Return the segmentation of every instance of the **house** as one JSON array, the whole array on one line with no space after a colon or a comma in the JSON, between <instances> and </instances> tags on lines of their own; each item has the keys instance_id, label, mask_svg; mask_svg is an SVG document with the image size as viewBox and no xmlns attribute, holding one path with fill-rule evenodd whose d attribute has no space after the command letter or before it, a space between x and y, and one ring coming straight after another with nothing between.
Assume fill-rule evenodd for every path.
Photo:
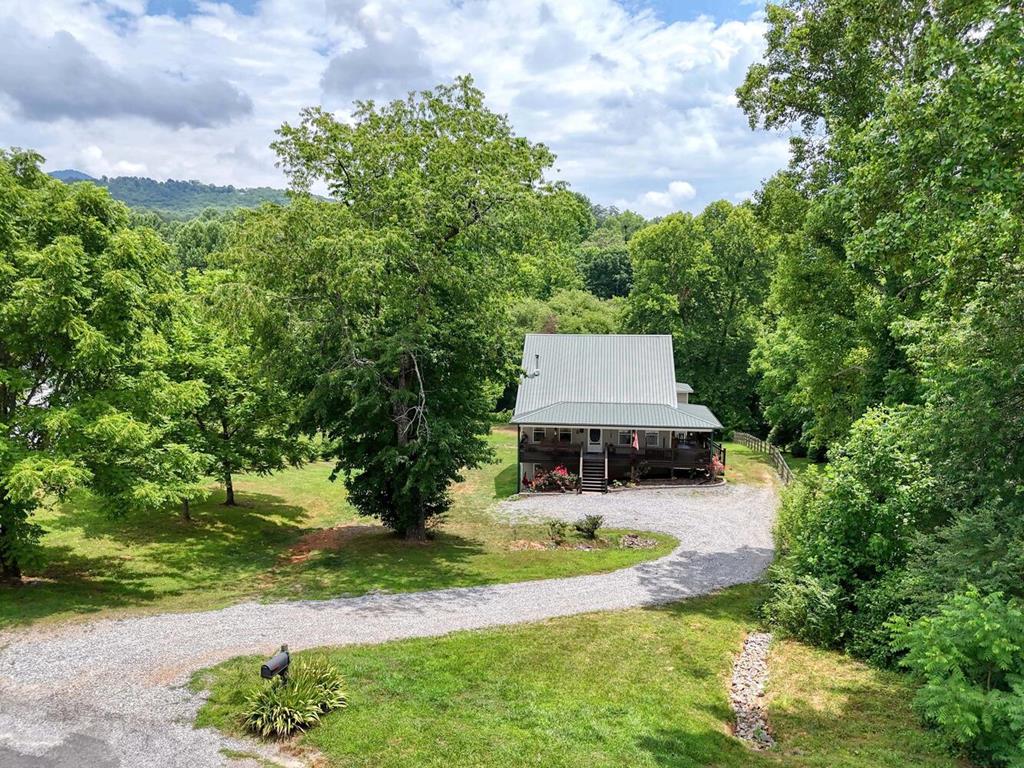
<instances>
[{"instance_id":1,"label":"house","mask_svg":"<svg viewBox=\"0 0 1024 768\"><path fill-rule=\"evenodd\" d=\"M511 422L518 427L518 474L520 486L561 465L581 478L581 491L606 491L610 481L667 477L705 477L714 455L724 464L725 452L713 438L722 425L707 406L689 403L692 387L676 381L671 335L607 335L527 334L522 357L523 373Z\"/></svg>"}]
</instances>

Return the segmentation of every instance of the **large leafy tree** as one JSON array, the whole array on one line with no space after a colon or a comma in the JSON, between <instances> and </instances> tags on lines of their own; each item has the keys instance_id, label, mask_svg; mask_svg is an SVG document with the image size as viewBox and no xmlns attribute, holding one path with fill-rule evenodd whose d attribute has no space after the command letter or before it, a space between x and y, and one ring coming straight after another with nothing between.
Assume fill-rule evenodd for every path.
<instances>
[{"instance_id":1,"label":"large leafy tree","mask_svg":"<svg viewBox=\"0 0 1024 768\"><path fill-rule=\"evenodd\" d=\"M240 319L226 317L222 300L233 286L233 276L225 271L190 275L188 295L182 297L168 335L168 344L162 356L161 366L169 380L181 386L194 385L200 394L192 400L190 408L182 412L173 427L179 438L208 460L206 471L224 482L227 506L235 506L234 476L241 472L265 474L302 462L309 453L308 442L298 433L295 400L267 370L257 364L252 353L251 329Z\"/></svg>"},{"instance_id":2,"label":"large leafy tree","mask_svg":"<svg viewBox=\"0 0 1024 768\"><path fill-rule=\"evenodd\" d=\"M567 290L556 293L547 301L530 298L522 298L512 302L510 307L511 327L515 335L514 344L520 344L525 333L611 334L620 332L623 303L621 298L603 300L583 290Z\"/></svg>"},{"instance_id":3,"label":"large leafy tree","mask_svg":"<svg viewBox=\"0 0 1024 768\"><path fill-rule=\"evenodd\" d=\"M674 214L638 232L630 242L634 281L624 316L624 327L632 332L673 334L677 374L694 387L701 401L709 404L729 427L749 427L757 420L753 378L749 370L749 359L758 328L758 312L766 294L770 252L764 245L760 226L750 208L722 202L712 204L696 218L688 214Z\"/></svg>"},{"instance_id":4,"label":"large leafy tree","mask_svg":"<svg viewBox=\"0 0 1024 768\"><path fill-rule=\"evenodd\" d=\"M170 236L178 261L183 269L206 269L212 255L225 249L235 213L224 212L209 208L196 217L175 226Z\"/></svg>"},{"instance_id":5,"label":"large leafy tree","mask_svg":"<svg viewBox=\"0 0 1024 768\"><path fill-rule=\"evenodd\" d=\"M163 440L162 431L140 416L172 412L188 393L171 393L154 386L148 355L159 328L169 315L177 284L170 270L171 254L153 231L128 229L128 211L104 190L85 184L68 186L47 177L39 168L42 158L32 153L15 151L0 153L0 575L14 579L35 560L40 532L31 515L40 506L83 484L103 492L115 512L126 505L161 504L189 491L170 481L194 460L187 448ZM135 462L115 449L117 445L152 446L147 462Z\"/></svg>"},{"instance_id":6,"label":"large leafy tree","mask_svg":"<svg viewBox=\"0 0 1024 768\"><path fill-rule=\"evenodd\" d=\"M578 256L581 271L588 291L603 299L628 295L632 285L632 268L627 244L634 234L647 225L647 221L634 212L607 212L600 208L600 224L580 246Z\"/></svg>"},{"instance_id":7,"label":"large leafy tree","mask_svg":"<svg viewBox=\"0 0 1024 768\"><path fill-rule=\"evenodd\" d=\"M411 538L423 538L428 520L449 507L448 488L462 470L488 459L488 414L501 385L515 376L515 351L507 343L505 293L530 221L523 211L543 210L550 192L541 175L553 160L549 150L514 134L506 118L488 110L469 77L389 104L358 103L348 123L320 109L306 109L299 124L282 126L276 148L295 186L301 190L314 182L325 183L335 202L300 199L286 209L268 208L247 218L239 242L242 269L260 289L261 335L277 366L302 404L306 427L325 432L356 508Z\"/></svg>"}]
</instances>

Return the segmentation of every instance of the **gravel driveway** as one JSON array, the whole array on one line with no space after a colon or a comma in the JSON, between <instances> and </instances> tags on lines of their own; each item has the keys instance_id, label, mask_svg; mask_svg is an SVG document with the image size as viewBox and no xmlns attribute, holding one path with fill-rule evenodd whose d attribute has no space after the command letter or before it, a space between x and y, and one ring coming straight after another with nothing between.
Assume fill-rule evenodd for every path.
<instances>
[{"instance_id":1,"label":"gravel driveway","mask_svg":"<svg viewBox=\"0 0 1024 768\"><path fill-rule=\"evenodd\" d=\"M531 496L502 503L496 513L513 518L560 517L571 521L586 513L604 514L607 526L657 530L677 536L681 545L664 558L607 574L471 588L261 605L249 602L213 612L160 615L0 633L0 766L11 768L70 766L96 768L140 766L201 768L229 763L221 749L253 751L253 745L228 739L210 729L194 730L191 724L202 699L183 688L193 671L240 654L268 654L284 641L294 650L315 646L368 643L545 619L586 612L665 603L757 578L772 558L771 527L777 498L773 487L729 486L714 488L632 490L604 495Z\"/></svg>"}]
</instances>

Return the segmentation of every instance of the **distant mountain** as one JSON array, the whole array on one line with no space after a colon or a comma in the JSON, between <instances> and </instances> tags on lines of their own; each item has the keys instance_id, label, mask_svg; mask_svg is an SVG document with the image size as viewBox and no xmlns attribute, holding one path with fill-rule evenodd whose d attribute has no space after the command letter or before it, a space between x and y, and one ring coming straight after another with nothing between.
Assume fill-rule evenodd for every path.
<instances>
[{"instance_id":1,"label":"distant mountain","mask_svg":"<svg viewBox=\"0 0 1024 768\"><path fill-rule=\"evenodd\" d=\"M96 182L97 179L83 172L73 169L65 169L50 172L49 175L64 182L87 181Z\"/></svg>"},{"instance_id":2,"label":"distant mountain","mask_svg":"<svg viewBox=\"0 0 1024 768\"><path fill-rule=\"evenodd\" d=\"M255 207L264 202L285 203L288 199L285 191L268 187L248 188L237 188L231 185L221 186L192 181L168 180L160 182L150 178L129 176L94 178L80 171L68 169L49 173L54 177L66 182L86 181L106 187L114 198L122 201L131 207L150 210L169 218L190 218L209 208L228 210L241 207Z\"/></svg>"}]
</instances>

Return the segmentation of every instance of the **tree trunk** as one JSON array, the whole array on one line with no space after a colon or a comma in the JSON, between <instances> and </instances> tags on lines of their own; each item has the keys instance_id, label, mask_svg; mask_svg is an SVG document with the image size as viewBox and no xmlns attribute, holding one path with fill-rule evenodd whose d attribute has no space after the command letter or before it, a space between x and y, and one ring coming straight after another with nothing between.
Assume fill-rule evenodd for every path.
<instances>
[{"instance_id":1,"label":"tree trunk","mask_svg":"<svg viewBox=\"0 0 1024 768\"><path fill-rule=\"evenodd\" d=\"M427 538L426 531L426 522L422 514L418 514L415 522L406 529L405 538L410 541L424 542Z\"/></svg>"},{"instance_id":2,"label":"tree trunk","mask_svg":"<svg viewBox=\"0 0 1024 768\"><path fill-rule=\"evenodd\" d=\"M403 354L400 361L397 384L392 405L392 416L396 429L396 442L402 455L410 442L409 435L411 424L408 408L400 399L408 384L408 380L412 372L412 365L409 355ZM425 539L425 524L420 512L402 509L398 511L402 518L416 514L416 519L410 521L405 530L405 539L410 540L421 541Z\"/></svg>"},{"instance_id":3,"label":"tree trunk","mask_svg":"<svg viewBox=\"0 0 1024 768\"><path fill-rule=\"evenodd\" d=\"M0 580L11 583L18 583L21 581L22 573L21 569L16 560L8 560L0 555Z\"/></svg>"},{"instance_id":4,"label":"tree trunk","mask_svg":"<svg viewBox=\"0 0 1024 768\"><path fill-rule=\"evenodd\" d=\"M182 500L181 519L186 522L191 522L192 518L190 512L189 500L187 498Z\"/></svg>"},{"instance_id":5,"label":"tree trunk","mask_svg":"<svg viewBox=\"0 0 1024 768\"><path fill-rule=\"evenodd\" d=\"M224 503L225 506L236 506L233 484L232 474L230 468L225 468L224 478L226 493L226 499Z\"/></svg>"}]
</instances>

